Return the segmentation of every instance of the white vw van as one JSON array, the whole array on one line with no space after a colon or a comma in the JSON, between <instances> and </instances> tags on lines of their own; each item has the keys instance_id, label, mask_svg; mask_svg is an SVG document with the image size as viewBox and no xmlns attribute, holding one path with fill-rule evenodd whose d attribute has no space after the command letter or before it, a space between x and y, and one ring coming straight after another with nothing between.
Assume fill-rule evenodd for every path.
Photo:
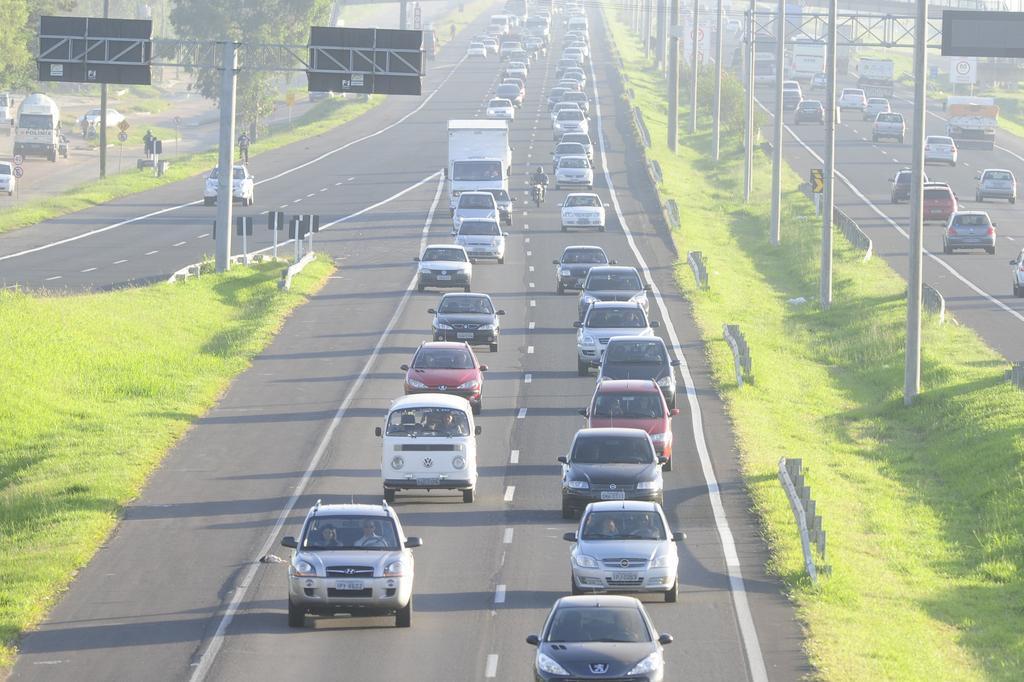
<instances>
[{"instance_id":1,"label":"white vw van","mask_svg":"<svg viewBox=\"0 0 1024 682\"><path fill-rule=\"evenodd\" d=\"M385 501L392 503L398 490L461 490L465 504L473 501L477 479L476 435L481 434L481 428L475 425L470 402L458 396L432 393L425 393L405 396L395 401L390 407L384 427L376 427L375 434L383 439L381 470Z\"/></svg>"}]
</instances>

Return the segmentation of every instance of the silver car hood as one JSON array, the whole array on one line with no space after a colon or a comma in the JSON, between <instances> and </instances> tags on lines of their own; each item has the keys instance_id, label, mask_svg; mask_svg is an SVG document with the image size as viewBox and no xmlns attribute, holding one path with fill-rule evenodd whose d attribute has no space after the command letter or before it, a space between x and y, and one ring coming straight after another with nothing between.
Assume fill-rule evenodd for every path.
<instances>
[{"instance_id":1,"label":"silver car hood","mask_svg":"<svg viewBox=\"0 0 1024 682\"><path fill-rule=\"evenodd\" d=\"M677 554L672 541L668 540L579 540L577 544L577 551L600 561L615 558L643 558L649 561L659 554Z\"/></svg>"}]
</instances>

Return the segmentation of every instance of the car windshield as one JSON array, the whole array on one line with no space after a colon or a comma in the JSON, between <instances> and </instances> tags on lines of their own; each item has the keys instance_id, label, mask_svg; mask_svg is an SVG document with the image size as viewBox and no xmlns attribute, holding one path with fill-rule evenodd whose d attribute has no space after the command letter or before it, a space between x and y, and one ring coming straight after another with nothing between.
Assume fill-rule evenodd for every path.
<instances>
[{"instance_id":1,"label":"car windshield","mask_svg":"<svg viewBox=\"0 0 1024 682\"><path fill-rule=\"evenodd\" d=\"M668 536L663 520L656 511L632 511L616 510L614 511L602 511L589 513L582 525L581 540L666 540Z\"/></svg>"},{"instance_id":2,"label":"car windshield","mask_svg":"<svg viewBox=\"0 0 1024 682\"><path fill-rule=\"evenodd\" d=\"M29 129L53 129L54 125L52 116L48 114L20 114L18 121L18 127Z\"/></svg>"},{"instance_id":3,"label":"car windshield","mask_svg":"<svg viewBox=\"0 0 1024 682\"><path fill-rule=\"evenodd\" d=\"M1009 172L1005 171L987 171L984 175L984 180L1007 181L1011 181L1013 178Z\"/></svg>"},{"instance_id":4,"label":"car windshield","mask_svg":"<svg viewBox=\"0 0 1024 682\"><path fill-rule=\"evenodd\" d=\"M888 108L889 104L887 100L883 99L876 98L868 99L867 104L869 107L876 108L874 107L883 108Z\"/></svg>"},{"instance_id":5,"label":"car windshield","mask_svg":"<svg viewBox=\"0 0 1024 682\"><path fill-rule=\"evenodd\" d=\"M395 551L400 549L397 532L393 521L389 517L356 515L340 515L324 516L316 515L309 521L299 548L308 551L324 551L361 550Z\"/></svg>"},{"instance_id":6,"label":"car windshield","mask_svg":"<svg viewBox=\"0 0 1024 682\"><path fill-rule=\"evenodd\" d=\"M952 146L953 142L951 138L945 137L930 136L926 140L926 144L931 145L939 145Z\"/></svg>"},{"instance_id":7,"label":"car windshield","mask_svg":"<svg viewBox=\"0 0 1024 682\"><path fill-rule=\"evenodd\" d=\"M608 262L605 253L598 249L576 249L574 250L567 250L562 257L561 262L567 264L605 264Z\"/></svg>"},{"instance_id":8,"label":"car windshield","mask_svg":"<svg viewBox=\"0 0 1024 682\"><path fill-rule=\"evenodd\" d=\"M805 101L800 104L801 109L808 110L817 110L821 108L820 102L816 101Z\"/></svg>"},{"instance_id":9,"label":"car windshield","mask_svg":"<svg viewBox=\"0 0 1024 682\"><path fill-rule=\"evenodd\" d=\"M879 114L877 120L880 122L902 122L902 115L897 113L883 113L885 112Z\"/></svg>"},{"instance_id":10,"label":"car windshield","mask_svg":"<svg viewBox=\"0 0 1024 682\"><path fill-rule=\"evenodd\" d=\"M493 221L463 221L460 226L458 234L468 236L500 236L501 234L497 223Z\"/></svg>"},{"instance_id":11,"label":"car windshield","mask_svg":"<svg viewBox=\"0 0 1024 682\"><path fill-rule=\"evenodd\" d=\"M500 161L461 161L453 163L453 181L498 181L502 180L502 167Z\"/></svg>"},{"instance_id":12,"label":"car windshield","mask_svg":"<svg viewBox=\"0 0 1024 682\"><path fill-rule=\"evenodd\" d=\"M571 462L578 464L646 464L654 462L654 454L649 441L646 437L600 435L601 436L588 436L577 438L570 458Z\"/></svg>"},{"instance_id":13,"label":"car windshield","mask_svg":"<svg viewBox=\"0 0 1024 682\"><path fill-rule=\"evenodd\" d=\"M584 103L587 101L587 97L585 93L579 92L568 92L564 97L564 101L568 101Z\"/></svg>"},{"instance_id":14,"label":"car windshield","mask_svg":"<svg viewBox=\"0 0 1024 682\"><path fill-rule=\"evenodd\" d=\"M415 355L412 366L415 369L473 369L475 366L471 353L464 348L429 348L423 348Z\"/></svg>"},{"instance_id":15,"label":"car windshield","mask_svg":"<svg viewBox=\"0 0 1024 682\"><path fill-rule=\"evenodd\" d=\"M585 148L580 143L560 143L555 150L555 154L560 156L567 155L581 155L585 154Z\"/></svg>"},{"instance_id":16,"label":"car windshield","mask_svg":"<svg viewBox=\"0 0 1024 682\"><path fill-rule=\"evenodd\" d=\"M655 364L665 365L667 361L664 348L660 342L656 341L616 341L608 346L604 360L608 363Z\"/></svg>"},{"instance_id":17,"label":"car windshield","mask_svg":"<svg viewBox=\"0 0 1024 682\"><path fill-rule=\"evenodd\" d=\"M386 433L389 436L416 437L451 437L468 436L470 432L468 419L465 413L460 410L441 407L418 407L395 410L389 415Z\"/></svg>"},{"instance_id":18,"label":"car windshield","mask_svg":"<svg viewBox=\"0 0 1024 682\"><path fill-rule=\"evenodd\" d=\"M583 112L576 108L566 109L559 111L557 119L559 121L582 121L584 118Z\"/></svg>"},{"instance_id":19,"label":"car windshield","mask_svg":"<svg viewBox=\"0 0 1024 682\"><path fill-rule=\"evenodd\" d=\"M449 261L464 262L468 260L464 251L460 248L434 248L426 249L421 261Z\"/></svg>"},{"instance_id":20,"label":"car windshield","mask_svg":"<svg viewBox=\"0 0 1024 682\"><path fill-rule=\"evenodd\" d=\"M664 416L662 404L659 394L652 391L631 393L621 392L611 392L600 394L596 398L590 418L615 419L655 419Z\"/></svg>"},{"instance_id":21,"label":"car windshield","mask_svg":"<svg viewBox=\"0 0 1024 682\"><path fill-rule=\"evenodd\" d=\"M652 641L646 623L636 607L601 607L563 607L556 610L552 617L546 642L591 642L636 643Z\"/></svg>"},{"instance_id":22,"label":"car windshield","mask_svg":"<svg viewBox=\"0 0 1024 682\"><path fill-rule=\"evenodd\" d=\"M496 93L504 97L514 98L518 95L520 90L518 85L513 84L501 84L496 89Z\"/></svg>"},{"instance_id":23,"label":"car windshield","mask_svg":"<svg viewBox=\"0 0 1024 682\"><path fill-rule=\"evenodd\" d=\"M590 164L588 159L584 157L562 157L559 162L559 168L590 168Z\"/></svg>"},{"instance_id":24,"label":"car windshield","mask_svg":"<svg viewBox=\"0 0 1024 682\"><path fill-rule=\"evenodd\" d=\"M507 107L511 105L510 101L506 99L493 99L489 101L488 106L493 108L502 107Z\"/></svg>"},{"instance_id":25,"label":"car windshield","mask_svg":"<svg viewBox=\"0 0 1024 682\"><path fill-rule=\"evenodd\" d=\"M990 223L989 216L985 214L959 214L954 217L953 222L956 226L983 227L987 227Z\"/></svg>"},{"instance_id":26,"label":"car windshield","mask_svg":"<svg viewBox=\"0 0 1024 682\"><path fill-rule=\"evenodd\" d=\"M494 205L493 197L485 194L461 194L458 207L460 209L493 209Z\"/></svg>"},{"instance_id":27,"label":"car windshield","mask_svg":"<svg viewBox=\"0 0 1024 682\"><path fill-rule=\"evenodd\" d=\"M469 44L469 49L483 49L484 47L485 46L481 43L477 42L473 42Z\"/></svg>"},{"instance_id":28,"label":"car windshield","mask_svg":"<svg viewBox=\"0 0 1024 682\"><path fill-rule=\"evenodd\" d=\"M476 314L493 314L494 310L491 301L487 298L483 296L447 296L443 298L438 310L438 313L445 314L471 313Z\"/></svg>"},{"instance_id":29,"label":"car windshield","mask_svg":"<svg viewBox=\"0 0 1024 682\"><path fill-rule=\"evenodd\" d=\"M566 199L565 206L568 207L601 207L602 203L599 197L585 195L579 196L570 196Z\"/></svg>"},{"instance_id":30,"label":"car windshield","mask_svg":"<svg viewBox=\"0 0 1024 682\"><path fill-rule=\"evenodd\" d=\"M638 306L627 307L591 308L587 317L585 326L591 328L646 328L646 321L642 312Z\"/></svg>"},{"instance_id":31,"label":"car windshield","mask_svg":"<svg viewBox=\"0 0 1024 682\"><path fill-rule=\"evenodd\" d=\"M569 89L562 87L555 87L549 94L549 100L558 101Z\"/></svg>"},{"instance_id":32,"label":"car windshield","mask_svg":"<svg viewBox=\"0 0 1024 682\"><path fill-rule=\"evenodd\" d=\"M923 195L924 200L942 201L949 200L952 198L949 190L944 188L939 188L935 189L925 189Z\"/></svg>"},{"instance_id":33,"label":"car windshield","mask_svg":"<svg viewBox=\"0 0 1024 682\"><path fill-rule=\"evenodd\" d=\"M597 273L591 272L586 283L586 290L625 291L638 291L642 289L639 277L636 273Z\"/></svg>"}]
</instances>

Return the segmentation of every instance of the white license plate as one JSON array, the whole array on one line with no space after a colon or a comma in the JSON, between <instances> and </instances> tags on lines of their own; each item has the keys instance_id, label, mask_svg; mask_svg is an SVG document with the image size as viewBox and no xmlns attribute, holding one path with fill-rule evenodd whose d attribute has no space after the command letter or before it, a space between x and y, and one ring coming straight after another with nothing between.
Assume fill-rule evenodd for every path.
<instances>
[{"instance_id":1,"label":"white license plate","mask_svg":"<svg viewBox=\"0 0 1024 682\"><path fill-rule=\"evenodd\" d=\"M448 281L452 279L452 275L437 275L436 279L439 281Z\"/></svg>"},{"instance_id":2,"label":"white license plate","mask_svg":"<svg viewBox=\"0 0 1024 682\"><path fill-rule=\"evenodd\" d=\"M363 581L352 581L340 580L335 582L335 588L339 590L347 590L358 591L364 589L364 585Z\"/></svg>"},{"instance_id":3,"label":"white license plate","mask_svg":"<svg viewBox=\"0 0 1024 682\"><path fill-rule=\"evenodd\" d=\"M612 580L619 582L635 581L638 577L638 573L628 572L612 572Z\"/></svg>"},{"instance_id":4,"label":"white license plate","mask_svg":"<svg viewBox=\"0 0 1024 682\"><path fill-rule=\"evenodd\" d=\"M417 478L416 481L418 486L423 487L428 487L437 486L440 482L440 478L434 477L436 478Z\"/></svg>"},{"instance_id":5,"label":"white license plate","mask_svg":"<svg viewBox=\"0 0 1024 682\"><path fill-rule=\"evenodd\" d=\"M470 339L474 338L474 333L470 332L458 332L456 336L460 339Z\"/></svg>"},{"instance_id":6,"label":"white license plate","mask_svg":"<svg viewBox=\"0 0 1024 682\"><path fill-rule=\"evenodd\" d=\"M602 491L600 495L602 500L625 500L625 492L621 491Z\"/></svg>"}]
</instances>

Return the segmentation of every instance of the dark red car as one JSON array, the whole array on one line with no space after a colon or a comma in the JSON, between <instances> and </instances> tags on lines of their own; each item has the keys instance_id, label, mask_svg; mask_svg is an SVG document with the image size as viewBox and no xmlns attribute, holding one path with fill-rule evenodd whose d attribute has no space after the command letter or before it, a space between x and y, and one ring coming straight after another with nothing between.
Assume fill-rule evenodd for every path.
<instances>
[{"instance_id":1,"label":"dark red car","mask_svg":"<svg viewBox=\"0 0 1024 682\"><path fill-rule=\"evenodd\" d=\"M950 216L958 210L958 200L948 184L937 182L925 182L923 188L923 222L934 221L947 222Z\"/></svg>"},{"instance_id":2,"label":"dark red car","mask_svg":"<svg viewBox=\"0 0 1024 682\"><path fill-rule=\"evenodd\" d=\"M598 383L589 407L579 412L588 419L588 428L610 427L642 429L650 435L657 454L665 456L668 461L663 466L664 472L672 469L672 443L673 439L671 417L679 414L679 408L668 409L662 392L654 380L624 380L605 380Z\"/></svg>"},{"instance_id":3,"label":"dark red car","mask_svg":"<svg viewBox=\"0 0 1024 682\"><path fill-rule=\"evenodd\" d=\"M404 394L427 393L440 393L456 395L466 399L471 403L473 414L479 414L482 406L483 372L487 372L488 366L480 364L469 345L463 342L423 342L417 350L410 365L402 365L401 369L406 371L404 386Z\"/></svg>"}]
</instances>

